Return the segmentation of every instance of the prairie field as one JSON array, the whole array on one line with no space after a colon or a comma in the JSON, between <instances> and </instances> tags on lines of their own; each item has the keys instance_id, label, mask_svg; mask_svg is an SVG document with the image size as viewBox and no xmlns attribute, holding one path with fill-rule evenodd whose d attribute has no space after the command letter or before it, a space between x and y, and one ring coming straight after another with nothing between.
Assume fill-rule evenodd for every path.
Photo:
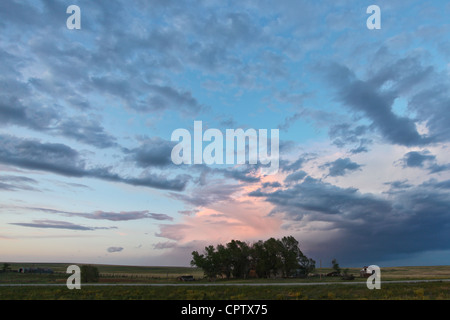
<instances>
[{"instance_id":1,"label":"prairie field","mask_svg":"<svg viewBox=\"0 0 450 320\"><path fill-rule=\"evenodd\" d=\"M211 281L204 279L202 270L188 267L156 267L96 265L100 273L99 284L116 284L112 286L93 286L82 284L82 290L70 290L64 285L69 275L64 272L70 264L44 263L29 264L19 263L11 263L11 269L16 270L20 267L29 267L52 268L54 274L24 274L13 272L0 273L0 284L25 284L25 286L16 287L0 286L0 300L20 300L29 299L58 300L172 300L290 300L358 300L362 299L375 300L450 300L450 281L440 281L425 283L389 283L390 281L415 280L429 280L450 279L450 266L402 267L381 267L382 290L368 290L365 284L366 279L359 277L359 268L349 268L348 273L356 276L351 285L342 283L347 282L339 277L325 277L324 275L332 270L325 268L315 270L317 276L303 279L294 278L284 279L218 279ZM193 275L196 281L183 283L176 278L182 275ZM32 286L37 284L55 284L60 286ZM299 286L298 283L314 283L307 286ZM155 284L164 286L143 286L146 284ZM249 286L244 284L256 284L259 286ZM325 285L320 283L331 283Z\"/></svg>"}]
</instances>

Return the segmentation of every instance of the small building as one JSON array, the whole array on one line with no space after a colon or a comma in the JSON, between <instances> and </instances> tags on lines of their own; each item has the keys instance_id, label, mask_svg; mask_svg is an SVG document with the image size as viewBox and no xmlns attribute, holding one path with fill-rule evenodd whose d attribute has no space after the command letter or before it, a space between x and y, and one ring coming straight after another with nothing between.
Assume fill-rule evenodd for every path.
<instances>
[{"instance_id":1,"label":"small building","mask_svg":"<svg viewBox=\"0 0 450 320\"><path fill-rule=\"evenodd\" d=\"M364 266L360 271L360 277L368 278L369 277L375 272L374 270L370 271L369 272L368 266Z\"/></svg>"},{"instance_id":2,"label":"small building","mask_svg":"<svg viewBox=\"0 0 450 320\"><path fill-rule=\"evenodd\" d=\"M53 270L49 268L36 268L32 267L30 268L20 267L18 270L19 273L30 273L47 274L53 274Z\"/></svg>"}]
</instances>

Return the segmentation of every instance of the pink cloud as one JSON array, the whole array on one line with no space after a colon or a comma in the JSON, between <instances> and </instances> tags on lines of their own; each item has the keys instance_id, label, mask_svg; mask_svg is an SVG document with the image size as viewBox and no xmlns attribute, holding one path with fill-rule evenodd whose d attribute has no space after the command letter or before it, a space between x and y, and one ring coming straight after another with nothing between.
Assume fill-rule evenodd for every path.
<instances>
[{"instance_id":1,"label":"pink cloud","mask_svg":"<svg viewBox=\"0 0 450 320\"><path fill-rule=\"evenodd\" d=\"M258 189L260 185L251 184L251 185L242 184L236 187L236 191L232 196L222 200L211 203L203 207L197 208L198 211L193 215L188 216L184 215L181 222L177 224L166 224L160 226L160 233L156 234L158 236L177 241L179 245L194 242L199 242L212 244L223 243L227 242L233 239L237 239L245 241L254 241L271 237L278 237L281 233L282 220L278 217L268 216L273 206L262 199L248 196L247 194L252 191ZM265 177L261 183L278 181L276 177Z\"/></svg>"}]
</instances>

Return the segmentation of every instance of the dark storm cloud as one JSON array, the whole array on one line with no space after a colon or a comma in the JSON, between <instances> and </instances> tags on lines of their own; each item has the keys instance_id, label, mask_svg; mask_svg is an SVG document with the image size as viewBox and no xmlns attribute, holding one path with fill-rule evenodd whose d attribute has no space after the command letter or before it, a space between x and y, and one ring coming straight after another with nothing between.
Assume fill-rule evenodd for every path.
<instances>
[{"instance_id":1,"label":"dark storm cloud","mask_svg":"<svg viewBox=\"0 0 450 320\"><path fill-rule=\"evenodd\" d=\"M137 186L149 187L169 190L180 191L184 189L190 177L186 175L179 175L173 179L169 179L162 175L148 173L138 178L130 177L124 177L110 171L110 169L101 167L93 168L87 168L85 161L77 151L63 144L47 143L42 143L36 140L22 139L6 135L0 135L0 163L28 169L44 171L71 177L88 177L100 179L113 182L119 182Z\"/></svg>"},{"instance_id":2,"label":"dark storm cloud","mask_svg":"<svg viewBox=\"0 0 450 320\"><path fill-rule=\"evenodd\" d=\"M369 239L371 243L365 243L365 252L357 252L363 257L374 259L381 259L407 253L416 253L433 250L449 250L450 237L447 226L450 222L450 218L448 214L450 207L450 195L448 191L444 192L440 191L433 185L427 187L421 185L414 188L409 188L396 194L392 202L395 208L392 215L380 216L377 221L366 221L357 227L351 225L351 220L346 224L338 224L337 227L343 227L347 230L339 243L347 248L342 252L350 259L355 259L355 253L351 252L351 243L361 243Z\"/></svg>"},{"instance_id":3,"label":"dark storm cloud","mask_svg":"<svg viewBox=\"0 0 450 320\"><path fill-rule=\"evenodd\" d=\"M361 165L351 161L349 158L340 158L332 162L329 162L320 167L329 168L329 176L335 177L339 176L343 176L352 171L355 171L361 168Z\"/></svg>"},{"instance_id":4,"label":"dark storm cloud","mask_svg":"<svg viewBox=\"0 0 450 320\"><path fill-rule=\"evenodd\" d=\"M447 228L450 223L450 183L446 181L439 182L432 180L417 186L410 185L403 181L397 181L391 182L391 190L386 197L362 193L353 188L343 188L308 177L304 181L285 189L272 192L264 192L260 190L250 193L251 196L260 197L274 205L273 214L282 214L289 224L291 231L295 230L295 223L319 221L328 223L327 231L340 230L335 239L329 242L325 242L321 238L309 240L309 247L315 254L329 256L337 256L347 263L366 261L379 261L403 254L417 253L430 250L450 250L450 235Z\"/></svg>"}]
</instances>

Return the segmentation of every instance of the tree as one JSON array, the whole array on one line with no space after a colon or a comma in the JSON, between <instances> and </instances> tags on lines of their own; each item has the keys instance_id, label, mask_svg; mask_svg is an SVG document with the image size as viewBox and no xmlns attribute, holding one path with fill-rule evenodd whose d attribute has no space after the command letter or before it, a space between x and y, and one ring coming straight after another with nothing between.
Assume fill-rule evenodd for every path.
<instances>
[{"instance_id":1,"label":"tree","mask_svg":"<svg viewBox=\"0 0 450 320\"><path fill-rule=\"evenodd\" d=\"M302 254L302 255L299 259L299 265L300 273L304 275L306 275L314 271L315 269L315 262L313 259L309 258Z\"/></svg>"},{"instance_id":2,"label":"tree","mask_svg":"<svg viewBox=\"0 0 450 320\"><path fill-rule=\"evenodd\" d=\"M268 262L268 254L265 248L264 243L262 240L259 241L253 244L250 255L251 265L255 270L256 273L258 277L262 278L266 278L270 276L270 270Z\"/></svg>"},{"instance_id":3,"label":"tree","mask_svg":"<svg viewBox=\"0 0 450 320\"><path fill-rule=\"evenodd\" d=\"M81 282L83 283L94 282L98 282L99 278L99 272L97 267L90 265L83 265L80 267L81 275Z\"/></svg>"},{"instance_id":4,"label":"tree","mask_svg":"<svg viewBox=\"0 0 450 320\"><path fill-rule=\"evenodd\" d=\"M294 237L290 236L288 237L284 237L279 241L280 245L281 256L282 266L282 272L285 277L291 276L293 272L299 268L299 260L303 255L299 247L298 241Z\"/></svg>"},{"instance_id":5,"label":"tree","mask_svg":"<svg viewBox=\"0 0 450 320\"><path fill-rule=\"evenodd\" d=\"M3 263L2 271L3 270L5 272L10 271L11 269L11 264L7 263Z\"/></svg>"},{"instance_id":6,"label":"tree","mask_svg":"<svg viewBox=\"0 0 450 320\"><path fill-rule=\"evenodd\" d=\"M265 241L261 240L252 244L237 240L232 240L225 245L220 244L215 247L211 245L205 248L204 252L201 254L196 251L192 252L191 266L196 266L202 269L207 277L213 278L217 276L225 276L228 280L230 277L239 278L246 278L250 270L253 269L259 277L264 277L277 276L281 275L287 277L299 272L305 274L311 272L315 267L315 261L306 257L300 249L298 241L292 235L281 239L271 238Z\"/></svg>"},{"instance_id":7,"label":"tree","mask_svg":"<svg viewBox=\"0 0 450 320\"><path fill-rule=\"evenodd\" d=\"M335 272L339 274L341 274L341 269L335 257L332 261L332 267Z\"/></svg>"},{"instance_id":8,"label":"tree","mask_svg":"<svg viewBox=\"0 0 450 320\"><path fill-rule=\"evenodd\" d=\"M227 244L226 248L228 253L230 268L232 272L233 277L238 278L246 278L248 271L250 267L250 248L248 244L244 242L237 240L233 240Z\"/></svg>"},{"instance_id":9,"label":"tree","mask_svg":"<svg viewBox=\"0 0 450 320\"><path fill-rule=\"evenodd\" d=\"M200 254L196 251L192 252L193 259L191 261L191 266L196 266L203 269L205 276L210 278L214 278L220 273L218 261L218 256L216 252L214 247L211 245L205 248L205 254Z\"/></svg>"},{"instance_id":10,"label":"tree","mask_svg":"<svg viewBox=\"0 0 450 320\"><path fill-rule=\"evenodd\" d=\"M266 260L265 264L266 263L268 270L268 275L272 274L275 278L277 276L279 271L282 267L283 263L281 256L281 245L279 241L273 238L270 238L264 242L264 248L266 251L266 253L264 257Z\"/></svg>"},{"instance_id":11,"label":"tree","mask_svg":"<svg viewBox=\"0 0 450 320\"><path fill-rule=\"evenodd\" d=\"M232 258L230 252L227 247L221 244L220 244L216 246L216 256L217 256L215 260L218 265L217 266L217 272L220 276L225 275L226 279L230 278L232 274L232 266L231 262Z\"/></svg>"}]
</instances>

